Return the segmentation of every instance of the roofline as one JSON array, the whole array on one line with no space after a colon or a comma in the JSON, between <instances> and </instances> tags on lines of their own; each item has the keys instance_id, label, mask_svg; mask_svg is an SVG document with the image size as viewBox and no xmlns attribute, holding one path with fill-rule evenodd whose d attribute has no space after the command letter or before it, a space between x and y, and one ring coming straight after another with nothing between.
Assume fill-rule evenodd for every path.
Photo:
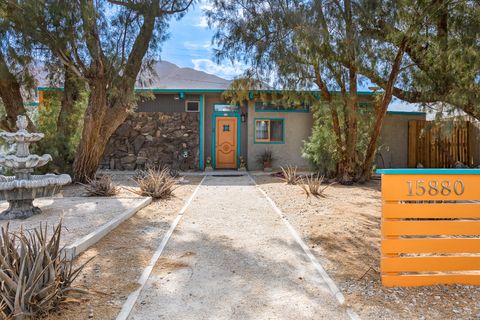
<instances>
[{"instance_id":1,"label":"roofline","mask_svg":"<svg viewBox=\"0 0 480 320\"><path fill-rule=\"evenodd\" d=\"M402 115L406 114L411 115L419 115L423 116L427 114L426 112L414 111L387 111L387 114L396 115Z\"/></svg>"},{"instance_id":2,"label":"roofline","mask_svg":"<svg viewBox=\"0 0 480 320\"><path fill-rule=\"evenodd\" d=\"M142 92L165 93L174 93L178 92L191 93L220 93L230 90L228 89L180 89L182 88L174 89L152 88L137 88L134 92ZM252 92L267 93L295 91L293 90L267 89L263 89L261 90L249 90ZM37 91L63 91L63 87L37 87ZM373 95L375 92L365 91L357 91L357 94L362 95ZM319 90L301 90L297 92L303 92L320 93Z\"/></svg>"}]
</instances>

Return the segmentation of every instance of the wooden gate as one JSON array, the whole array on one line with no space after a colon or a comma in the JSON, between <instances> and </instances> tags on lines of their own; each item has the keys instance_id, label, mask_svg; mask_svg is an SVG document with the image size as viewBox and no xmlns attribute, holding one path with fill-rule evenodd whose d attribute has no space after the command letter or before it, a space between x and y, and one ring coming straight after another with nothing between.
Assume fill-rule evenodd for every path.
<instances>
[{"instance_id":1,"label":"wooden gate","mask_svg":"<svg viewBox=\"0 0 480 320\"><path fill-rule=\"evenodd\" d=\"M476 169L385 169L376 171L382 174L382 201L381 278L384 286L416 286L440 284L455 284L480 285L480 187L480 170Z\"/></svg>"},{"instance_id":2,"label":"wooden gate","mask_svg":"<svg viewBox=\"0 0 480 320\"><path fill-rule=\"evenodd\" d=\"M471 155L470 136L471 132L470 128L471 126L470 122L463 122L456 124L451 128L442 132L440 126L435 126L433 122L422 120L409 120L409 135L408 166L413 169L420 164L426 168L451 168L458 161L469 166L473 166L473 158Z\"/></svg>"}]
</instances>

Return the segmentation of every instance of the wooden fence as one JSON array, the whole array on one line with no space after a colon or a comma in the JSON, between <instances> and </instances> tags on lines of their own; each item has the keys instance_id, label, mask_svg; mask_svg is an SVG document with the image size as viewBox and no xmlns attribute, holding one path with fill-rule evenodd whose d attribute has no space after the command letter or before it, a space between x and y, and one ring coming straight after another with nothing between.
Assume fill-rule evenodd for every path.
<instances>
[{"instance_id":1,"label":"wooden fence","mask_svg":"<svg viewBox=\"0 0 480 320\"><path fill-rule=\"evenodd\" d=\"M455 284L480 285L480 201L480 187L480 170L470 169L387 169L378 171L382 174L382 200L381 275L382 283L386 286L418 286L440 284Z\"/></svg>"},{"instance_id":2,"label":"wooden fence","mask_svg":"<svg viewBox=\"0 0 480 320\"><path fill-rule=\"evenodd\" d=\"M409 132L408 167L415 168L420 164L426 168L451 168L458 161L469 166L473 166L473 159L471 147L471 137L472 131L470 122L462 122L454 125L450 128L441 130L439 126L434 126L432 122L421 120L409 120Z\"/></svg>"}]
</instances>

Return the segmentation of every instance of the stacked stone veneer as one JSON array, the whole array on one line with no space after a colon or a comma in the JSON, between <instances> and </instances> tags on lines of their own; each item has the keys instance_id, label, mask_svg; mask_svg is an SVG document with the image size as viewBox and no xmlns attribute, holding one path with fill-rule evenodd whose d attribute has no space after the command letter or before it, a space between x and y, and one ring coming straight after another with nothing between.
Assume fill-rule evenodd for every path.
<instances>
[{"instance_id":1,"label":"stacked stone veneer","mask_svg":"<svg viewBox=\"0 0 480 320\"><path fill-rule=\"evenodd\" d=\"M127 170L144 169L147 165L162 166L166 165L178 169L198 169L199 157L199 113L191 113L181 112L173 113L151 112L137 112L128 116L127 120L117 129L110 139L105 151L101 168L115 170ZM184 151L188 151L188 156L180 168Z\"/></svg>"}]
</instances>

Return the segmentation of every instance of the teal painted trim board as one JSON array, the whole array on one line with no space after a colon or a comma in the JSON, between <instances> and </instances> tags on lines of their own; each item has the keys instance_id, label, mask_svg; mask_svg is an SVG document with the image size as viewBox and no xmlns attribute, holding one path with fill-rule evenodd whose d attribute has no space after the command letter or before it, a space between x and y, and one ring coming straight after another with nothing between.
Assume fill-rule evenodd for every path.
<instances>
[{"instance_id":1,"label":"teal painted trim board","mask_svg":"<svg viewBox=\"0 0 480 320\"><path fill-rule=\"evenodd\" d=\"M268 117L265 117L261 118L254 118L253 126L254 136L254 144L264 144L268 145L273 144L285 144L285 119L283 118ZM257 143L256 138L256 121L258 120L281 120L282 122L282 141L273 141L269 142L259 141Z\"/></svg>"},{"instance_id":2,"label":"teal painted trim board","mask_svg":"<svg viewBox=\"0 0 480 320\"><path fill-rule=\"evenodd\" d=\"M241 147L241 117L240 113L236 112L212 112L212 144L211 148L212 158L212 168L216 170L216 117L236 117L237 121L237 169L240 163Z\"/></svg>"},{"instance_id":3,"label":"teal painted trim board","mask_svg":"<svg viewBox=\"0 0 480 320\"><path fill-rule=\"evenodd\" d=\"M204 108L204 97L202 94L200 97L200 101L199 128L199 166L200 170L204 170L204 113L205 115Z\"/></svg>"},{"instance_id":4,"label":"teal painted trim board","mask_svg":"<svg viewBox=\"0 0 480 320\"><path fill-rule=\"evenodd\" d=\"M426 116L427 113L426 112L410 111L387 111L387 114L394 115L417 115Z\"/></svg>"},{"instance_id":5,"label":"teal painted trim board","mask_svg":"<svg viewBox=\"0 0 480 320\"><path fill-rule=\"evenodd\" d=\"M466 175L480 175L480 169L376 169L376 173L380 174L401 175L413 175L417 174L428 175L461 175L459 174Z\"/></svg>"}]
</instances>

